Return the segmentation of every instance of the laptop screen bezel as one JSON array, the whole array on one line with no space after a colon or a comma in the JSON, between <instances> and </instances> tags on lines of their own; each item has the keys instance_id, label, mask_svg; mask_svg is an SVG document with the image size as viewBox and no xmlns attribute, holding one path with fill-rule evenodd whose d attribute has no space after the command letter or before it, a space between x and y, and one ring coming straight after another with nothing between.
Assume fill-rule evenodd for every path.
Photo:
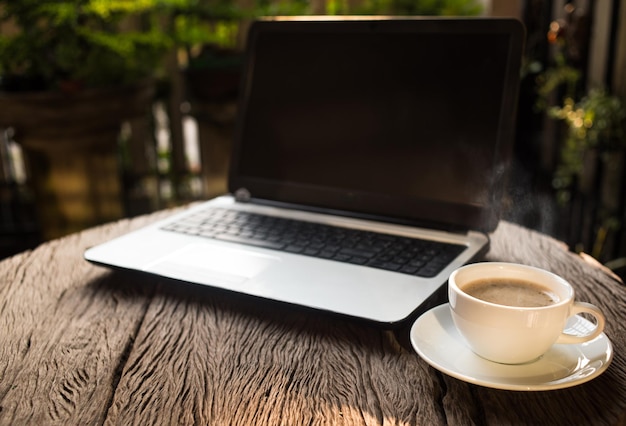
<instances>
[{"instance_id":1,"label":"laptop screen bezel","mask_svg":"<svg viewBox=\"0 0 626 426\"><path fill-rule=\"evenodd\" d=\"M229 173L229 191L234 194L243 191L257 201L269 203L276 203L321 211L331 211L335 214L342 214L454 230L475 230L486 232L494 230L500 219L502 198L506 182L506 166L509 162L512 151L524 29L518 20L510 18L427 18L351 17L331 18L292 17L265 19L253 22L248 33L247 54L244 63L233 149ZM244 142L242 129L250 112L247 107L250 94L251 74L254 69L254 48L258 36L265 32L293 33L302 32L356 33L373 31L384 32L419 32L502 34L508 35L509 46L502 97L494 161L497 173L491 177L488 202L481 206L447 202L428 199L416 199L408 200L390 195L341 190L243 175L237 162Z\"/></svg>"}]
</instances>

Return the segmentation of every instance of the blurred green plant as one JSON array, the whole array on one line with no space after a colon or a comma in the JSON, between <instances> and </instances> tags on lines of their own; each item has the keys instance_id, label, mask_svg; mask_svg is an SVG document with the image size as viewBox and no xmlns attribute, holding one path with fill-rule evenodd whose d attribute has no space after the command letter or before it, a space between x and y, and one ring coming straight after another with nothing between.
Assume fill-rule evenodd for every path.
<instances>
[{"instance_id":1,"label":"blurred green plant","mask_svg":"<svg viewBox=\"0 0 626 426\"><path fill-rule=\"evenodd\" d=\"M567 132L562 143L560 161L554 173L553 181L558 203L563 206L570 204L572 195L591 174L585 169L587 164L586 157L592 153L596 155L605 172L611 174L611 170L619 170L620 155L626 148L626 107L620 98L598 89L593 89L577 103L571 98L567 98L562 106L555 106L548 109L548 115L565 123ZM605 243L610 233L621 229L621 221L614 207L605 201L600 201L597 207L597 217L595 227L595 236L592 246L588 248L596 259L602 259ZM603 192L608 189L595 187L595 191Z\"/></svg>"},{"instance_id":2,"label":"blurred green plant","mask_svg":"<svg viewBox=\"0 0 626 426\"><path fill-rule=\"evenodd\" d=\"M556 189L561 203L569 202L569 191L574 183L574 178L581 178L584 170L584 159L585 153L591 150L595 150L601 155L605 156L622 149L626 148L626 108L621 99L602 90L593 89L577 103L571 98L566 98L562 106L555 106L548 109L548 115L564 122L567 126L567 133L561 151L561 160L555 172L553 184Z\"/></svg>"},{"instance_id":3,"label":"blurred green plant","mask_svg":"<svg viewBox=\"0 0 626 426\"><path fill-rule=\"evenodd\" d=\"M171 33L175 35L175 42L177 46L185 51L193 67L203 67L207 60L215 61L215 50L222 51L236 51L241 48L241 24L262 16L278 16L307 15L311 14L311 3L307 0L294 0L284 1L260 0L242 3L231 0L179 0L171 9ZM203 50L210 45L209 59Z\"/></svg>"},{"instance_id":4,"label":"blurred green plant","mask_svg":"<svg viewBox=\"0 0 626 426\"><path fill-rule=\"evenodd\" d=\"M565 59L562 54L557 53L554 66L548 68L537 76L537 102L536 107L540 110L547 110L550 106L550 98L552 94L561 90L564 94L565 99L573 99L576 95L581 75L579 70L567 64Z\"/></svg>"},{"instance_id":5,"label":"blurred green plant","mask_svg":"<svg viewBox=\"0 0 626 426\"><path fill-rule=\"evenodd\" d=\"M355 14L370 15L388 15L407 16L411 15L436 16L472 16L481 14L483 11L483 6L481 2L477 0L366 0L357 3L346 0L326 0L326 13L330 15Z\"/></svg>"},{"instance_id":6,"label":"blurred green plant","mask_svg":"<svg viewBox=\"0 0 626 426\"><path fill-rule=\"evenodd\" d=\"M602 259L609 236L622 226L618 203L621 189L621 165L626 148L626 105L621 98L600 86L587 88L582 78L581 45L584 29L585 14L578 14L573 4L569 3L564 8L565 18L551 22L547 36L549 43L554 46L554 63L537 77L537 108L546 112L547 116L562 123L563 127L558 129L560 154L552 176L552 183L558 205L567 209L580 208L581 199L591 205L593 212L589 217L593 241L586 248L581 241L573 243L578 249L588 251L597 259Z\"/></svg>"},{"instance_id":7,"label":"blurred green plant","mask_svg":"<svg viewBox=\"0 0 626 426\"><path fill-rule=\"evenodd\" d=\"M154 76L159 67L164 54L172 48L177 38L166 26L168 14L172 8L184 4L184 0L0 0L0 23L4 29L0 36L0 73L4 90L42 90L51 89L76 90L85 87L99 87L132 83L141 79Z\"/></svg>"},{"instance_id":8,"label":"blurred green plant","mask_svg":"<svg viewBox=\"0 0 626 426\"><path fill-rule=\"evenodd\" d=\"M626 147L626 107L621 99L602 88L591 88L585 92L581 79L581 72L573 63L572 52L578 52L574 8L566 8L567 19L554 21L550 25L547 37L549 42L555 47L554 64L537 76L537 108L547 112L548 117L562 121L566 127L560 149L560 157L553 176L553 184L559 204L565 205L569 202L576 183L583 179L586 153L596 151L600 156L600 160L605 162L608 155Z\"/></svg>"},{"instance_id":9,"label":"blurred green plant","mask_svg":"<svg viewBox=\"0 0 626 426\"><path fill-rule=\"evenodd\" d=\"M190 52L199 46L212 45L224 49L235 49L239 43L241 23L259 16L292 15L311 15L313 6L309 0L260 0L249 2L239 2L231 0L0 0L0 86L5 90L40 90L51 89L74 90L84 87L99 87L131 83L154 75L159 70L164 55L176 47L182 47ZM353 14L426 15L477 15L483 10L479 0L365 0L358 2L343 0L325 0L323 13L330 15Z\"/></svg>"}]
</instances>

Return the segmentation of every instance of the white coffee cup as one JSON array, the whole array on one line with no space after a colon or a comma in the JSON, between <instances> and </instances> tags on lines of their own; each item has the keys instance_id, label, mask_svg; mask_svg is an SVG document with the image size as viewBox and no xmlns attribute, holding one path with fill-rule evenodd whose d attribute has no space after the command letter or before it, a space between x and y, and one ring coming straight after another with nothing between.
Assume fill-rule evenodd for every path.
<instances>
[{"instance_id":1,"label":"white coffee cup","mask_svg":"<svg viewBox=\"0 0 626 426\"><path fill-rule=\"evenodd\" d=\"M452 273L449 279L448 293L452 317L458 330L473 351L480 356L491 361L507 364L521 364L536 360L549 350L555 343L577 344L592 340L602 333L606 319L598 308L592 304L575 301L574 289L567 281L557 275L544 270L519 264L491 262L484 262L467 265L458 269ZM531 283L545 288L553 300L545 306L513 306L505 304L501 298L491 302L470 295L465 292L471 290L471 285L480 286L485 279L493 280L497 284L505 281ZM580 336L563 333L568 318L579 313L586 313L595 317L596 327L588 334ZM498 298L500 289L494 287Z\"/></svg>"}]
</instances>

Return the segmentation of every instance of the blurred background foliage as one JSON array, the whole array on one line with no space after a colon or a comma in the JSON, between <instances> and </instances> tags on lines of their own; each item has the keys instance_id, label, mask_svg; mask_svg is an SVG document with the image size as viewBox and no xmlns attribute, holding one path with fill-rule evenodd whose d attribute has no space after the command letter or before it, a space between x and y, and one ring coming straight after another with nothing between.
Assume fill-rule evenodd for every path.
<instances>
[{"instance_id":1,"label":"blurred background foliage","mask_svg":"<svg viewBox=\"0 0 626 426\"><path fill-rule=\"evenodd\" d=\"M48 89L77 90L83 87L99 87L131 83L155 74L165 52L174 46L175 35L164 29L163 22L171 2L164 0L112 1L100 0L65 1L12 0L0 2L0 21L5 22L10 21L13 25L11 34L0 34L0 73L4 90L43 90Z\"/></svg>"},{"instance_id":2,"label":"blurred background foliage","mask_svg":"<svg viewBox=\"0 0 626 426\"><path fill-rule=\"evenodd\" d=\"M517 15L528 28L521 85L515 158L507 219L565 240L574 251L586 251L603 261L626 255L626 172L626 141L624 89L620 83L620 25L624 7L619 0L593 2L578 0L383 0L0 0L0 97L17 92L56 92L71 95L87 89L134 85L139 82L156 82L155 100L160 112L151 114L151 129L145 128L141 137L135 122L131 132L122 132L122 139L133 139L136 146L121 143L122 168L137 168L138 158L145 153L150 157L132 179L124 176L128 194L145 191L134 186L141 173L155 173L170 180L174 189L183 180L179 176L197 172L198 166L189 166L182 147L184 137L181 121L193 116L196 121L201 161L203 174L207 164L223 176L229 137L235 117L239 72L247 27L252 20L261 16L296 15L398 15L473 16L493 13L495 6ZM591 42L605 31L607 36L603 74L590 79L590 69L599 62L592 59ZM154 138L148 147L142 145L144 137ZM202 179L215 181L215 175L209 174ZM5 145L12 140L5 131Z\"/></svg>"},{"instance_id":3,"label":"blurred background foliage","mask_svg":"<svg viewBox=\"0 0 626 426\"><path fill-rule=\"evenodd\" d=\"M144 78L162 75L162 60L167 53L178 47L198 50L199 46L207 44L232 49L241 44L240 25L259 16L325 14L464 15L481 13L482 7L476 0L366 0L362 2L331 0L318 4L303 0L283 1L261 0L257 2L220 0L0 0L0 24L10 23L11 30L0 33L0 72L3 90L43 90L50 89L75 90L85 87L100 87L131 83Z\"/></svg>"}]
</instances>

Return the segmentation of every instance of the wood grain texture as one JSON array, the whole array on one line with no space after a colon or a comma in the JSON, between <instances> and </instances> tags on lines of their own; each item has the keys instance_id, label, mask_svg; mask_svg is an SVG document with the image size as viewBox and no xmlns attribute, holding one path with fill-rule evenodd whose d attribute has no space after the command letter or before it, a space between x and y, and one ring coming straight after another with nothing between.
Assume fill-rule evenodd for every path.
<instances>
[{"instance_id":1,"label":"wood grain texture","mask_svg":"<svg viewBox=\"0 0 626 426\"><path fill-rule=\"evenodd\" d=\"M200 291L181 296L179 291L159 291L150 307L118 387L108 418L110 424L129 424L140 418L142 423L191 424L337 424L414 424L443 419L437 404L437 381L424 364L417 361L413 354L399 347L390 333L312 314L289 311L275 305L271 310L254 300L221 294L207 295ZM154 369L156 363L165 368Z\"/></svg>"},{"instance_id":2,"label":"wood grain texture","mask_svg":"<svg viewBox=\"0 0 626 426\"><path fill-rule=\"evenodd\" d=\"M94 267L83 260L82 255L85 248L141 225L140 221L122 221L97 232L77 234L45 244L34 250L17 255L0 263L0 424L62 424L75 423L90 424L101 423L113 393L123 359L147 308L150 296L142 288L127 280L116 285L107 281L108 271Z\"/></svg>"},{"instance_id":3,"label":"wood grain texture","mask_svg":"<svg viewBox=\"0 0 626 426\"><path fill-rule=\"evenodd\" d=\"M623 285L549 237L503 221L494 234L487 260L514 261L544 268L566 277L575 288L579 299L601 305L607 317L606 332L616 347L613 363L603 375L583 385L558 391L540 392L499 391L472 385L441 374L424 362L393 333L356 322L216 290L98 268L82 260L84 249L160 218L162 213L118 222L41 245L37 249L0 262L0 425L28 424L216 424L293 425L308 424L369 425L498 424L623 424L626 411L626 290Z\"/></svg>"}]
</instances>

